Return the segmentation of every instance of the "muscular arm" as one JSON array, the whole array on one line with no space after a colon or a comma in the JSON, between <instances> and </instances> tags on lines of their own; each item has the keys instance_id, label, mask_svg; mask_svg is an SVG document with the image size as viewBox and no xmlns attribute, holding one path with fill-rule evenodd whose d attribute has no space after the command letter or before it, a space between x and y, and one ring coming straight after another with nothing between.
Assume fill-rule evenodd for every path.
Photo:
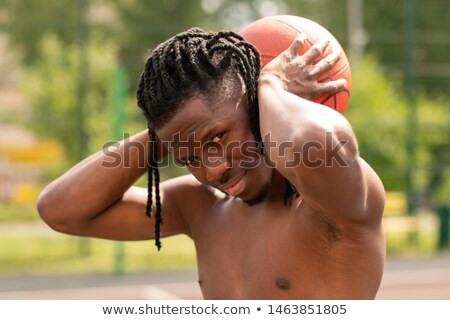
<instances>
[{"instance_id":1,"label":"muscular arm","mask_svg":"<svg viewBox=\"0 0 450 320\"><path fill-rule=\"evenodd\" d=\"M289 58L289 51L280 60L269 66L268 70L262 70L258 91L261 133L266 145L270 145L268 156L278 169L298 190L307 204L314 210L325 213L338 220L379 223L384 204L384 191L380 180L367 163L359 157L356 139L349 123L343 116L329 108L304 99L297 95L287 91L286 80L279 77L280 72L294 74L293 69L299 68L296 53L298 48L295 48L295 57ZM279 147L284 141L284 149Z\"/></svg>"},{"instance_id":2,"label":"muscular arm","mask_svg":"<svg viewBox=\"0 0 450 320\"><path fill-rule=\"evenodd\" d=\"M47 186L41 193L38 200L38 210L43 220L54 229L61 232L70 234L120 240L141 240L153 238L154 218L148 219L144 214L147 198L147 190L132 186L135 181L147 171L148 133L144 131L120 142L120 147L108 149L110 153L103 151L99 151L81 162ZM161 184L162 208L165 215L170 216L162 227L161 231L163 236L180 233L186 233L185 225L181 214L178 209L175 193L176 184L172 181Z\"/></svg>"}]
</instances>

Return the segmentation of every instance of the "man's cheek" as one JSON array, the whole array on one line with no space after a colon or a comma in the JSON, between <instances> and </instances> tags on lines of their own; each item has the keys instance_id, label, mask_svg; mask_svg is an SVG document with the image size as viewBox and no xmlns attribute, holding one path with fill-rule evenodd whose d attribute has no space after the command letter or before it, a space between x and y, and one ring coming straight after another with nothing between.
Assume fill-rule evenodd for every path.
<instances>
[{"instance_id":1,"label":"man's cheek","mask_svg":"<svg viewBox=\"0 0 450 320\"><path fill-rule=\"evenodd\" d=\"M255 141L248 141L243 143L239 149L240 160L239 163L240 167L245 168L254 168L259 166L262 160L259 150Z\"/></svg>"}]
</instances>

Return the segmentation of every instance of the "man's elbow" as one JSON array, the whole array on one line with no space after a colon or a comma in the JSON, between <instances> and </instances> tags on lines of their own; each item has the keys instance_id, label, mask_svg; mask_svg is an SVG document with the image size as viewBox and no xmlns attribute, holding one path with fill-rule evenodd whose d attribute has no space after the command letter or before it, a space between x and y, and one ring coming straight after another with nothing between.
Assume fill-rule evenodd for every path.
<instances>
[{"instance_id":1,"label":"man's elbow","mask_svg":"<svg viewBox=\"0 0 450 320\"><path fill-rule=\"evenodd\" d=\"M68 222L62 213L63 212L60 205L61 204L47 187L40 192L37 202L37 210L42 220L50 227L54 230L63 233L69 233Z\"/></svg>"}]
</instances>

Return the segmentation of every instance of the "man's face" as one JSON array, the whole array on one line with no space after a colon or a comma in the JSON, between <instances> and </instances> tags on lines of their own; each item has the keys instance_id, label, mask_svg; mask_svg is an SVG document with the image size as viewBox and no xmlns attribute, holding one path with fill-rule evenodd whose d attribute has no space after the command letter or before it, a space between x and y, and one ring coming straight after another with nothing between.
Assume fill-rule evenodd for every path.
<instances>
[{"instance_id":1,"label":"man's face","mask_svg":"<svg viewBox=\"0 0 450 320\"><path fill-rule=\"evenodd\" d=\"M266 164L264 156L259 154L255 140L250 128L246 97L241 95L236 99L223 99L209 103L207 99L201 96L193 98L186 102L170 121L156 132L163 143L170 142L170 151L177 162L186 166L189 170L200 182L214 187L223 191L232 196L238 197L249 203L261 202L270 189L273 169Z\"/></svg>"}]
</instances>

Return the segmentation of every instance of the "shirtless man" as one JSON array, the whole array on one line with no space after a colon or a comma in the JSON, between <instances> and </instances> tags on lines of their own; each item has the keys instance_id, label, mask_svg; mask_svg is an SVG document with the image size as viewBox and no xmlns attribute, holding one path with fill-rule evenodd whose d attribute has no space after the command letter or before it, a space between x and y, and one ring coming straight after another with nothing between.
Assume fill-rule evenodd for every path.
<instances>
[{"instance_id":1,"label":"shirtless man","mask_svg":"<svg viewBox=\"0 0 450 320\"><path fill-rule=\"evenodd\" d=\"M384 204L384 189L377 175L359 156L356 139L347 120L335 111L307 100L323 94L343 90L344 81L317 83L317 77L332 67L340 57L329 54L317 64L313 63L328 44L324 42L318 43L301 56L296 55L303 39L296 39L288 49L260 71L258 51L233 32L209 33L195 28L178 35L159 45L148 59L139 83L138 103L148 122L149 130L135 135L114 150L116 155L129 158L129 165L111 166L111 153L101 151L84 160L45 188L39 197L38 208L42 219L57 231L75 235L121 240L138 240L155 239L159 247L159 237L184 233L194 240L197 253L199 281L205 299L374 299L382 277L385 257L385 247L381 221ZM169 151L179 163L186 165L191 174L160 183L156 161L166 156ZM132 184L149 169L149 192ZM129 148L138 144L143 148Z\"/></svg>"}]
</instances>

